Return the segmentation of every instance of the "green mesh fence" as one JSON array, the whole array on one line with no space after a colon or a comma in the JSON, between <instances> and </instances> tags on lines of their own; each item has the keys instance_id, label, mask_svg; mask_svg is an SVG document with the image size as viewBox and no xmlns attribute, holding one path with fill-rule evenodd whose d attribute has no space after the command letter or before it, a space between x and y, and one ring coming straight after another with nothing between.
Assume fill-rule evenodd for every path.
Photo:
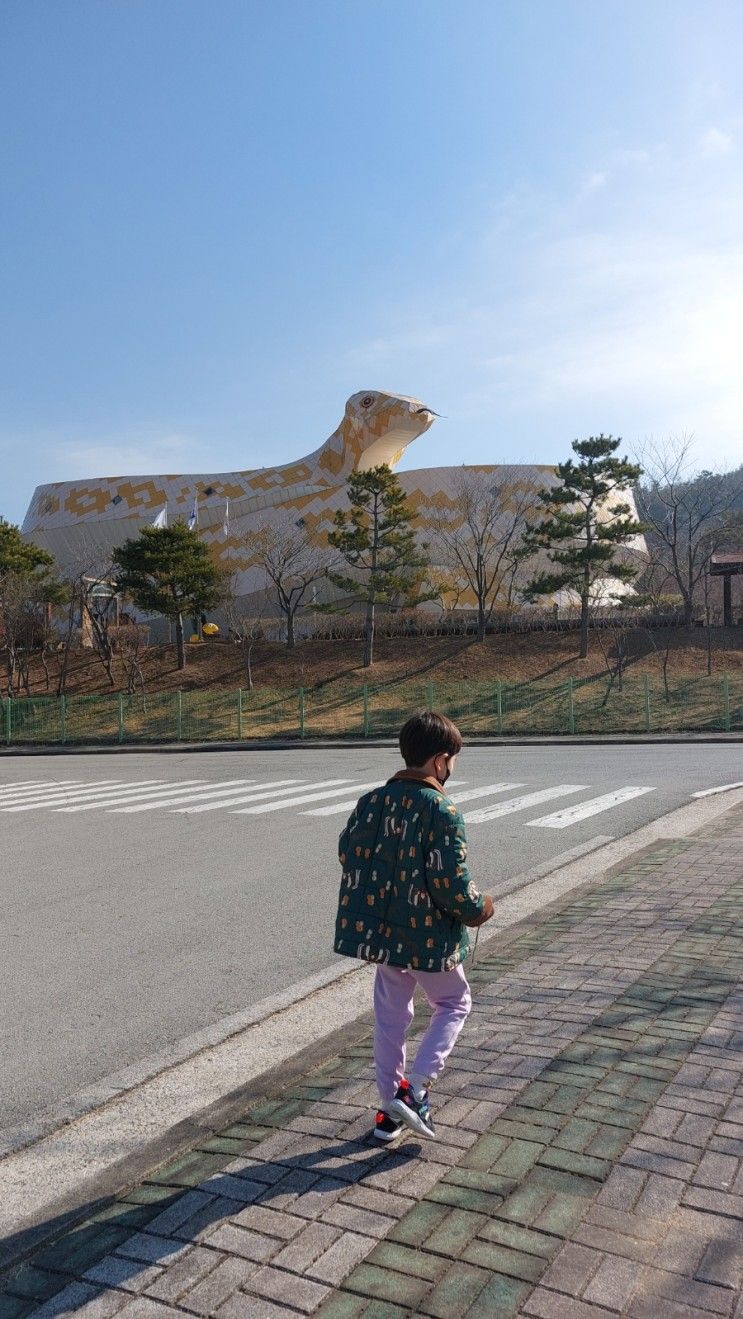
<instances>
[{"instance_id":1,"label":"green mesh fence","mask_svg":"<svg viewBox=\"0 0 743 1319\"><path fill-rule=\"evenodd\" d=\"M642 675L610 681L607 677L549 683L485 682L414 682L360 686L348 683L316 688L166 692L90 696L10 698L0 699L0 745L80 744L375 737L394 736L412 711L433 707L451 716L466 735L546 735L637 732L743 730L743 676L714 676L668 681Z\"/></svg>"}]
</instances>

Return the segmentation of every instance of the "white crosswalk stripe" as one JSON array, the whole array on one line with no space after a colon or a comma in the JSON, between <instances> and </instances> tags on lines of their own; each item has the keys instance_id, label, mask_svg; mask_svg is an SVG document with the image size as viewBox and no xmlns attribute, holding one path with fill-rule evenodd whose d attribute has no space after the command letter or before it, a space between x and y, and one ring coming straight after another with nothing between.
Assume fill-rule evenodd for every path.
<instances>
[{"instance_id":1,"label":"white crosswalk stripe","mask_svg":"<svg viewBox=\"0 0 743 1319\"><path fill-rule=\"evenodd\" d=\"M227 795L240 786L245 787L254 780L236 779L224 781L217 786L208 784L197 788L183 788L175 789L167 796L156 800L120 806L107 806L108 813L126 814L142 812L157 809L190 801L218 795Z\"/></svg>"},{"instance_id":2,"label":"white crosswalk stripe","mask_svg":"<svg viewBox=\"0 0 743 1319\"><path fill-rule=\"evenodd\" d=\"M557 829L564 828L655 790L651 787L627 786L578 804L570 806L546 816L528 822L529 827L550 828Z\"/></svg>"},{"instance_id":3,"label":"white crosswalk stripe","mask_svg":"<svg viewBox=\"0 0 743 1319\"><path fill-rule=\"evenodd\" d=\"M255 785L249 793L243 793L218 805L228 808L255 800L257 797L270 796L282 797L302 790L307 785L305 780L299 779L294 781L297 787L286 788L278 792L274 792L275 785L259 792L260 785ZM324 781L316 782L313 787L329 787L333 785L342 785L347 784L349 780L339 779L331 779ZM197 808L192 808L195 814ZM342 787L341 792L346 790ZM292 782L287 779L287 783ZM240 813L232 811L231 813Z\"/></svg>"},{"instance_id":4,"label":"white crosswalk stripe","mask_svg":"<svg viewBox=\"0 0 743 1319\"><path fill-rule=\"evenodd\" d=\"M527 809L558 797L586 790L588 785L561 784L553 787L534 792L490 806L473 811L464 813L466 823L481 823Z\"/></svg>"},{"instance_id":5,"label":"white crosswalk stripe","mask_svg":"<svg viewBox=\"0 0 743 1319\"><path fill-rule=\"evenodd\" d=\"M52 792L84 787L86 781L51 781L5 790L0 796L1 802L19 799L26 799L43 795L46 792Z\"/></svg>"},{"instance_id":6,"label":"white crosswalk stripe","mask_svg":"<svg viewBox=\"0 0 743 1319\"><path fill-rule=\"evenodd\" d=\"M209 801L202 804L174 808L169 813L193 814L228 808L235 804L241 804L247 801L261 800L267 797L279 797L300 791L307 781L302 779L287 779L274 782L270 788L259 784L248 794L242 794L236 798L231 797L227 800Z\"/></svg>"},{"instance_id":7,"label":"white crosswalk stripe","mask_svg":"<svg viewBox=\"0 0 743 1319\"><path fill-rule=\"evenodd\" d=\"M165 795L171 795L174 791L189 787L194 788L207 782L202 779L180 780L176 783L153 779L152 784L158 786L147 786L149 781L142 781L139 785L105 790L95 795L91 794L90 799L82 799L80 804L54 808L55 813L77 813L97 809L101 810L120 803L127 804L136 800L146 800L159 798Z\"/></svg>"},{"instance_id":8,"label":"white crosswalk stripe","mask_svg":"<svg viewBox=\"0 0 743 1319\"><path fill-rule=\"evenodd\" d=\"M26 800L27 807L36 809L49 806L54 807L58 801L70 802L79 801L115 794L126 790L126 783L119 780L111 781L102 781L100 785L82 784L65 791L54 790L43 794L31 801ZM144 784L161 784L163 780L154 779L141 781Z\"/></svg>"},{"instance_id":9,"label":"white crosswalk stripe","mask_svg":"<svg viewBox=\"0 0 743 1319\"><path fill-rule=\"evenodd\" d=\"M334 803L328 806L308 811L302 812L303 815L309 816L320 817L329 816L345 812L349 814L353 810L357 803L358 798L354 798L338 803ZM462 780L451 780L449 785L453 787L467 782Z\"/></svg>"},{"instance_id":10,"label":"white crosswalk stripe","mask_svg":"<svg viewBox=\"0 0 743 1319\"><path fill-rule=\"evenodd\" d=\"M269 802L233 812L235 814L262 814L336 796L341 792L354 791L358 795L379 786L378 779L370 783L353 785L347 783L345 787L319 792L304 794L287 801Z\"/></svg>"},{"instance_id":11,"label":"white crosswalk stripe","mask_svg":"<svg viewBox=\"0 0 743 1319\"><path fill-rule=\"evenodd\" d=\"M4 784L0 785L0 799L9 793L14 794L23 791L27 791L33 788L37 789L45 787L45 781L41 780L35 781L28 781Z\"/></svg>"},{"instance_id":12,"label":"white crosswalk stripe","mask_svg":"<svg viewBox=\"0 0 743 1319\"><path fill-rule=\"evenodd\" d=\"M74 801L84 794L95 790L91 785L91 788L76 787L68 790L61 790L55 789L30 798L25 797L12 804L3 804L0 809L4 813L10 813L38 809L55 805L62 802ZM112 787L121 781L115 780L100 780L95 786L100 790L107 786Z\"/></svg>"}]
</instances>

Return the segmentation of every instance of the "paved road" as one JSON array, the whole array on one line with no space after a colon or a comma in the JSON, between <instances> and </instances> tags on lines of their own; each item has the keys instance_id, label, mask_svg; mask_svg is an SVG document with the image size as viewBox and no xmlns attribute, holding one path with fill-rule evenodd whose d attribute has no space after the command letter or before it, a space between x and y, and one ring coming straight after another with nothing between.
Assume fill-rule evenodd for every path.
<instances>
[{"instance_id":1,"label":"paved road","mask_svg":"<svg viewBox=\"0 0 743 1319\"><path fill-rule=\"evenodd\" d=\"M109 756L38 757L0 761L0 822L2 845L0 956L0 1075L0 1128L37 1115L83 1087L334 962L330 948L338 875L334 844L351 802L367 786L386 778L399 765L392 750L362 747L352 749ZM602 836L621 836L689 800L693 792L742 779L739 745L690 745L552 746L468 749L459 760L453 792L468 819L473 875L495 893L513 877Z\"/></svg>"}]
</instances>

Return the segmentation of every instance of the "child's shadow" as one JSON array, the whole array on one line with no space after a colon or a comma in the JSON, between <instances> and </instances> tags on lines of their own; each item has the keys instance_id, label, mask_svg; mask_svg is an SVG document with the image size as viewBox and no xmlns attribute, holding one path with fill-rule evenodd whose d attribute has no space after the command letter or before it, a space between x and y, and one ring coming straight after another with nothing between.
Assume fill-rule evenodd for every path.
<instances>
[{"instance_id":1,"label":"child's shadow","mask_svg":"<svg viewBox=\"0 0 743 1319\"><path fill-rule=\"evenodd\" d=\"M116 1259L109 1256L86 1272L85 1281L102 1286L129 1287L142 1272L156 1265L166 1268L179 1257L185 1246L204 1241L219 1246L210 1230L232 1221L249 1230L245 1233L246 1259L253 1259L256 1267L269 1262L303 1227L287 1225L287 1218L275 1221L276 1234L272 1234L269 1211L280 1211L309 1224L320 1219L346 1189L382 1172L392 1172L411 1163L420 1153L420 1144L413 1140L392 1150L372 1138L338 1141L296 1133L298 1141L309 1144L324 1140L322 1147L263 1161L247 1152L233 1161L232 1170L216 1173L194 1188L189 1189L131 1237L115 1247ZM254 1234L262 1235L276 1246L261 1255L261 1247ZM248 1237L258 1253L251 1255ZM73 1302L67 1309L78 1308Z\"/></svg>"}]
</instances>

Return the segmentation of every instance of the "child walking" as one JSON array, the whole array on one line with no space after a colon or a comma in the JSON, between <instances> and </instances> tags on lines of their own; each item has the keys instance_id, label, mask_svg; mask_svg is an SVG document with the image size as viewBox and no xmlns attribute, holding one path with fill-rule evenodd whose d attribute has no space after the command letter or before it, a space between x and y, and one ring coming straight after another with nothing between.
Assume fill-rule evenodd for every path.
<instances>
[{"instance_id":1,"label":"child walking","mask_svg":"<svg viewBox=\"0 0 743 1319\"><path fill-rule=\"evenodd\" d=\"M380 1106L376 1116L375 1137L388 1142L397 1138L405 1126L430 1139L436 1136L428 1099L429 1086L439 1076L470 1011L472 998L462 964L470 948L466 927L478 927L493 916L493 898L481 894L468 875L466 838L462 816L443 790L463 744L458 728L444 715L427 711L406 721L398 741L405 766L384 785L361 797L339 839L342 874L334 946L336 952L375 963L374 1004L374 1058ZM431 1020L421 1040L407 1080L405 1076L406 1035L414 1015L413 998L418 985L432 1008Z\"/></svg>"}]
</instances>

